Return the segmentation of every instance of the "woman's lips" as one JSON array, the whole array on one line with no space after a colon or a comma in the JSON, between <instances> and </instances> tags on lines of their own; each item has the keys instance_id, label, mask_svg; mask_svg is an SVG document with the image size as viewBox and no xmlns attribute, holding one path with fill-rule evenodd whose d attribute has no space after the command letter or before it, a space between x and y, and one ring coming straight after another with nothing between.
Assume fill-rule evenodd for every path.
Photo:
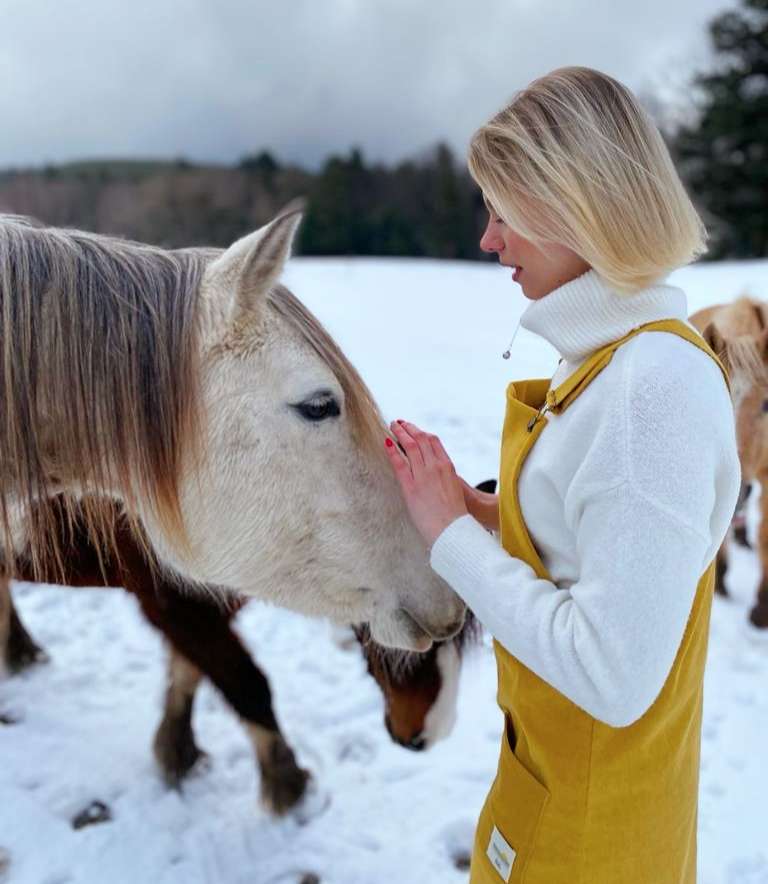
<instances>
[{"instance_id":1,"label":"woman's lips","mask_svg":"<svg viewBox=\"0 0 768 884\"><path fill-rule=\"evenodd\" d=\"M519 266L515 266L515 268L513 274L513 281L517 282L519 279L522 272L523 268Z\"/></svg>"}]
</instances>

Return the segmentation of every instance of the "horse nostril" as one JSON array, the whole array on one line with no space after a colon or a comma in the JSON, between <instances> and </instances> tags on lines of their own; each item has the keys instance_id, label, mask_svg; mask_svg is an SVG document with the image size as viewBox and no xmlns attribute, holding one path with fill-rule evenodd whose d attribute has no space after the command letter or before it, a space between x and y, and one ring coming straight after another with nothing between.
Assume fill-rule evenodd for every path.
<instances>
[{"instance_id":1,"label":"horse nostril","mask_svg":"<svg viewBox=\"0 0 768 884\"><path fill-rule=\"evenodd\" d=\"M426 747L426 740L420 735L416 735L418 736L413 737L408 744L408 748L412 749L416 751L423 751Z\"/></svg>"}]
</instances>

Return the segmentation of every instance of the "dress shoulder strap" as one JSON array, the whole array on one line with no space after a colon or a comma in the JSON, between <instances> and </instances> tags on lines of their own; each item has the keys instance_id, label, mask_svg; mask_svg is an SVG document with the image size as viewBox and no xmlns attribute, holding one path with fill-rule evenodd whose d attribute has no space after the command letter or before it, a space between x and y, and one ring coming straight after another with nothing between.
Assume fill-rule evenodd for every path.
<instances>
[{"instance_id":1,"label":"dress shoulder strap","mask_svg":"<svg viewBox=\"0 0 768 884\"><path fill-rule=\"evenodd\" d=\"M726 385L730 392L730 381L726 370L721 361L700 334L686 323L678 319L667 319L644 324L632 330L625 336L600 348L590 355L578 369L554 390L549 390L546 395L546 410L558 413L564 410L610 362L616 350L623 344L640 333L651 331L669 332L680 336L709 355L716 363L722 372Z\"/></svg>"}]
</instances>

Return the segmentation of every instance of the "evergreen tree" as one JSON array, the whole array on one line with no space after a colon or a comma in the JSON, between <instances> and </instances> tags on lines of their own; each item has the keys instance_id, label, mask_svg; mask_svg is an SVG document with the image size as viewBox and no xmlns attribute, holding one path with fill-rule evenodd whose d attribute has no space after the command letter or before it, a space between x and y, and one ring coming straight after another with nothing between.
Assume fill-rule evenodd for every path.
<instances>
[{"instance_id":1,"label":"evergreen tree","mask_svg":"<svg viewBox=\"0 0 768 884\"><path fill-rule=\"evenodd\" d=\"M333 156L326 162L312 189L305 221L302 227L300 247L303 254L319 254L364 255L373 253L373 236L372 209L375 203L372 172L366 168L362 153L358 148L354 148L348 158Z\"/></svg>"},{"instance_id":2,"label":"evergreen tree","mask_svg":"<svg viewBox=\"0 0 768 884\"><path fill-rule=\"evenodd\" d=\"M271 153L263 149L260 153L243 156L239 163L239 168L246 173L254 174L258 177L268 190L274 190L275 178L277 174L280 170L280 166Z\"/></svg>"},{"instance_id":3,"label":"evergreen tree","mask_svg":"<svg viewBox=\"0 0 768 884\"><path fill-rule=\"evenodd\" d=\"M428 254L448 258L467 258L473 251L472 237L474 224L468 178L466 174L460 176L456 169L452 151L445 143L439 143L436 148L433 161L433 191L431 203L426 219L431 234L427 249Z\"/></svg>"},{"instance_id":4,"label":"evergreen tree","mask_svg":"<svg viewBox=\"0 0 768 884\"><path fill-rule=\"evenodd\" d=\"M715 71L694 78L700 100L696 122L681 127L672 139L682 175L698 200L712 235L709 254L711 258L768 256L768 0L742 0L739 8L720 15L711 22L709 32L718 62Z\"/></svg>"}]
</instances>

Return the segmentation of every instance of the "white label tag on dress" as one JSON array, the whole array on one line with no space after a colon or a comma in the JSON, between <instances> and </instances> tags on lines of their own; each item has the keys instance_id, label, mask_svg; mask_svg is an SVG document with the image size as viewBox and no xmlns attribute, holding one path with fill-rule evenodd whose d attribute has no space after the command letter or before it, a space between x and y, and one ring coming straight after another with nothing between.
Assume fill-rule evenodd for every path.
<instances>
[{"instance_id":1,"label":"white label tag on dress","mask_svg":"<svg viewBox=\"0 0 768 884\"><path fill-rule=\"evenodd\" d=\"M494 825L489 842L487 850L487 855L490 861L496 870L505 882L508 882L516 856L516 852L506 841Z\"/></svg>"}]
</instances>

